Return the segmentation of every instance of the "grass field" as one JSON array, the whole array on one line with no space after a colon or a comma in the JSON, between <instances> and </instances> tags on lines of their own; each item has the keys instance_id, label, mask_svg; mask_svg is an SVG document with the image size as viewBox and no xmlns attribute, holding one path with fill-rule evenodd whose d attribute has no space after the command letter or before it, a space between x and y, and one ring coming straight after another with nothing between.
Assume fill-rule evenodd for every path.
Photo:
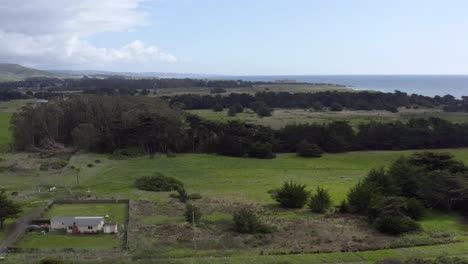
<instances>
[{"instance_id":1,"label":"grass field","mask_svg":"<svg viewBox=\"0 0 468 264\"><path fill-rule=\"evenodd\" d=\"M318 92L333 91L356 92L360 92L347 87L332 85L324 85L302 84L267 84L265 85L256 85L252 87L226 88L226 93L219 94L224 96L233 93L241 93L254 94L258 92L279 92L302 93L309 93ZM195 87L185 87L183 88L165 88L157 90L157 95L160 96L188 94L209 95L213 95L210 92L211 88Z\"/></svg>"},{"instance_id":2,"label":"grass field","mask_svg":"<svg viewBox=\"0 0 468 264\"><path fill-rule=\"evenodd\" d=\"M48 219L54 217L61 217L84 216L102 216L109 215L108 221L115 222L119 224L124 224L128 216L128 205L124 204L56 204L48 211L45 217Z\"/></svg>"},{"instance_id":3,"label":"grass field","mask_svg":"<svg viewBox=\"0 0 468 264\"><path fill-rule=\"evenodd\" d=\"M18 246L22 248L54 249L67 248L87 248L92 249L122 247L123 243L123 239L120 239L117 235L113 234L84 235L68 235L61 232L50 232L45 235L38 233L31 233L27 235L25 239L22 240Z\"/></svg>"},{"instance_id":4,"label":"grass field","mask_svg":"<svg viewBox=\"0 0 468 264\"><path fill-rule=\"evenodd\" d=\"M234 117L229 117L226 109L222 112L216 112L208 109L206 110L190 110L186 111L213 121L217 121L226 122L230 120L241 120L250 123L259 124L278 129L286 125L293 124L324 123L328 123L334 121L349 121L351 125L355 127L362 123L368 123L372 121L380 121L385 122L401 120L399 121L406 121L412 118L421 118L438 117L456 123L464 123L468 122L468 113L455 113L443 112L438 109L400 109L400 113L393 113L385 111L353 111L331 112L319 112L306 109L275 109L272 116L260 118L252 110L247 110L243 113L239 113Z\"/></svg>"},{"instance_id":5,"label":"grass field","mask_svg":"<svg viewBox=\"0 0 468 264\"><path fill-rule=\"evenodd\" d=\"M15 111L16 111L21 107L32 101L33 100L13 100L4 102L0 102L0 153L5 151L8 149L8 145L11 141L12 137L11 135L11 131L9 130L11 117Z\"/></svg>"}]
</instances>

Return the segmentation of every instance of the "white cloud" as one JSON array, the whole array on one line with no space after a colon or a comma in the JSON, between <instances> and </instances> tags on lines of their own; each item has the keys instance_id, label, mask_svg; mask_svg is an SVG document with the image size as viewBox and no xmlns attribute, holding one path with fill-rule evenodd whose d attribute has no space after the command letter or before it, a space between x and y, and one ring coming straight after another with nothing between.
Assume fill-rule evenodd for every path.
<instances>
[{"instance_id":1,"label":"white cloud","mask_svg":"<svg viewBox=\"0 0 468 264\"><path fill-rule=\"evenodd\" d=\"M162 52L158 47L147 44L137 40L118 48L97 47L86 38L105 32L126 32L131 31L140 26L148 25L149 14L140 9L143 0L0 0L0 61L6 61L22 63L30 65L47 66L60 65L65 66L78 65L83 66L104 65L110 63L149 63L158 61L172 63L178 61L175 56Z\"/></svg>"}]
</instances>

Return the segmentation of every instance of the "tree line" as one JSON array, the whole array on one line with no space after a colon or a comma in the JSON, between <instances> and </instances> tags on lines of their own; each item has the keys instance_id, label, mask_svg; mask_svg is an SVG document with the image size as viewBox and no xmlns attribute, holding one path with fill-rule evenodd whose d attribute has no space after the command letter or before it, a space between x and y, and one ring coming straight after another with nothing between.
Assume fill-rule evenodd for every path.
<instances>
[{"instance_id":1,"label":"tree line","mask_svg":"<svg viewBox=\"0 0 468 264\"><path fill-rule=\"evenodd\" d=\"M64 99L57 99L40 106L26 106L19 112L14 114L11 120L11 128L14 136L13 147L18 150L25 150L44 147L52 143L58 143L92 151L110 153L120 149L136 147L148 154L174 152L216 153L224 155L244 157L273 158L277 152L300 152L313 146L313 152L343 152L357 150L374 150L468 147L468 124L454 124L438 118L414 119L406 123L397 121L388 123L373 122L359 125L357 129L353 129L349 123L344 121L337 121L326 124L312 124L290 125L278 130L274 130L268 127L235 121L224 123L206 120L200 117L186 113L178 107L170 107L166 101L157 98L126 96L77 95Z\"/></svg>"},{"instance_id":2,"label":"tree line","mask_svg":"<svg viewBox=\"0 0 468 264\"><path fill-rule=\"evenodd\" d=\"M450 95L432 97L414 94L410 95L404 92L396 91L392 93L368 92L349 92L327 91L325 92L310 93L268 92L259 92L254 95L248 94L231 94L227 96L215 95L217 96L188 94L164 97L172 104L180 104L186 109L212 109L216 106L220 106L224 108L229 108L237 104L250 108L255 104L261 102L272 108L311 108L319 111L328 108L339 112L345 108L352 110L385 110L393 112L397 112L399 107L415 108L420 107L431 108L441 106L447 111L468 111L468 97L463 97L462 101Z\"/></svg>"}]
</instances>

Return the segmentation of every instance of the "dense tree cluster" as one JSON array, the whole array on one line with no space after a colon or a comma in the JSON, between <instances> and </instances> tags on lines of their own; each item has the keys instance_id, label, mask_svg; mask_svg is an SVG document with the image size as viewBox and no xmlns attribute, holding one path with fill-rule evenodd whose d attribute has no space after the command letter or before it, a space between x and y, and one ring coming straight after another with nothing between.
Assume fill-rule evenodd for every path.
<instances>
[{"instance_id":1,"label":"dense tree cluster","mask_svg":"<svg viewBox=\"0 0 468 264\"><path fill-rule=\"evenodd\" d=\"M51 101L47 104L39 106L27 106L20 112L14 114L11 121L14 138L13 146L18 150L34 149L52 143L58 143L92 151L124 154L121 149L139 148L143 153L195 152L210 153L242 157L273 158L275 152L296 152L304 156L319 156L321 151L330 152L342 152L354 150L413 149L463 147L468 146L468 124L455 124L436 118L411 120L406 123L401 122L381 123L374 122L360 125L356 131L349 123L342 121L332 122L328 124L313 124L289 125L279 130L274 130L267 127L235 121L223 123L206 120L194 115L187 114L175 107L171 108L165 101L155 98L127 96L104 96L82 95Z\"/></svg>"},{"instance_id":2,"label":"dense tree cluster","mask_svg":"<svg viewBox=\"0 0 468 264\"><path fill-rule=\"evenodd\" d=\"M420 118L410 120L406 122L397 121L393 122L373 122L359 125L357 130L354 130L349 123L342 121L338 121L327 124L301 124L289 125L277 131L275 135L277 142L276 152L295 152L300 151L304 148L300 142L305 141L309 144L315 144L321 149L326 152L341 152L353 150L392 150L415 149L442 148L464 147L468 145L468 124L453 124L448 121L437 118L424 119Z\"/></svg>"},{"instance_id":3,"label":"dense tree cluster","mask_svg":"<svg viewBox=\"0 0 468 264\"><path fill-rule=\"evenodd\" d=\"M419 228L415 220L421 219L423 212L423 207L445 211L458 210L468 214L465 204L468 203L468 169L462 162L455 160L451 154L443 153L424 152L414 154L408 157L402 157L393 163L388 170L380 169L372 170L365 179L352 188L348 194L347 201L351 212L367 215L369 219L380 231L393 234L411 231Z\"/></svg>"},{"instance_id":4,"label":"dense tree cluster","mask_svg":"<svg viewBox=\"0 0 468 264\"><path fill-rule=\"evenodd\" d=\"M443 106L445 110L458 111L466 111L468 108L468 98L465 97L461 100L457 99L452 96L448 95L441 97L439 96L431 97L419 95L409 95L405 93L397 91L393 93L365 92L356 92L356 93L332 91L318 92L317 93L259 92L254 95L246 94L231 94L227 96L217 96L188 94L165 97L173 104L182 104L187 109L210 109L217 104L227 108L235 104L240 104L244 107L253 108L260 102L271 108L312 108L316 110L320 110L327 108L333 111L342 111L344 108L352 110L385 110L395 112L400 107L430 107Z\"/></svg>"}]
</instances>

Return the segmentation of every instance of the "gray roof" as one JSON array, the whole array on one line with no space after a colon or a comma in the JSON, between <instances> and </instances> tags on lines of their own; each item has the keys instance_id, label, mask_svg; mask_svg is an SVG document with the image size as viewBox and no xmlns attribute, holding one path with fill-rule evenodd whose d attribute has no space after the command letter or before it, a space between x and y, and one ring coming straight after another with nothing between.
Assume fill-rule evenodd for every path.
<instances>
[{"instance_id":1,"label":"gray roof","mask_svg":"<svg viewBox=\"0 0 468 264\"><path fill-rule=\"evenodd\" d=\"M78 226L96 226L100 224L104 221L104 217L56 217L51 219L51 222L57 222L62 223L67 226L73 226L74 222Z\"/></svg>"}]
</instances>

